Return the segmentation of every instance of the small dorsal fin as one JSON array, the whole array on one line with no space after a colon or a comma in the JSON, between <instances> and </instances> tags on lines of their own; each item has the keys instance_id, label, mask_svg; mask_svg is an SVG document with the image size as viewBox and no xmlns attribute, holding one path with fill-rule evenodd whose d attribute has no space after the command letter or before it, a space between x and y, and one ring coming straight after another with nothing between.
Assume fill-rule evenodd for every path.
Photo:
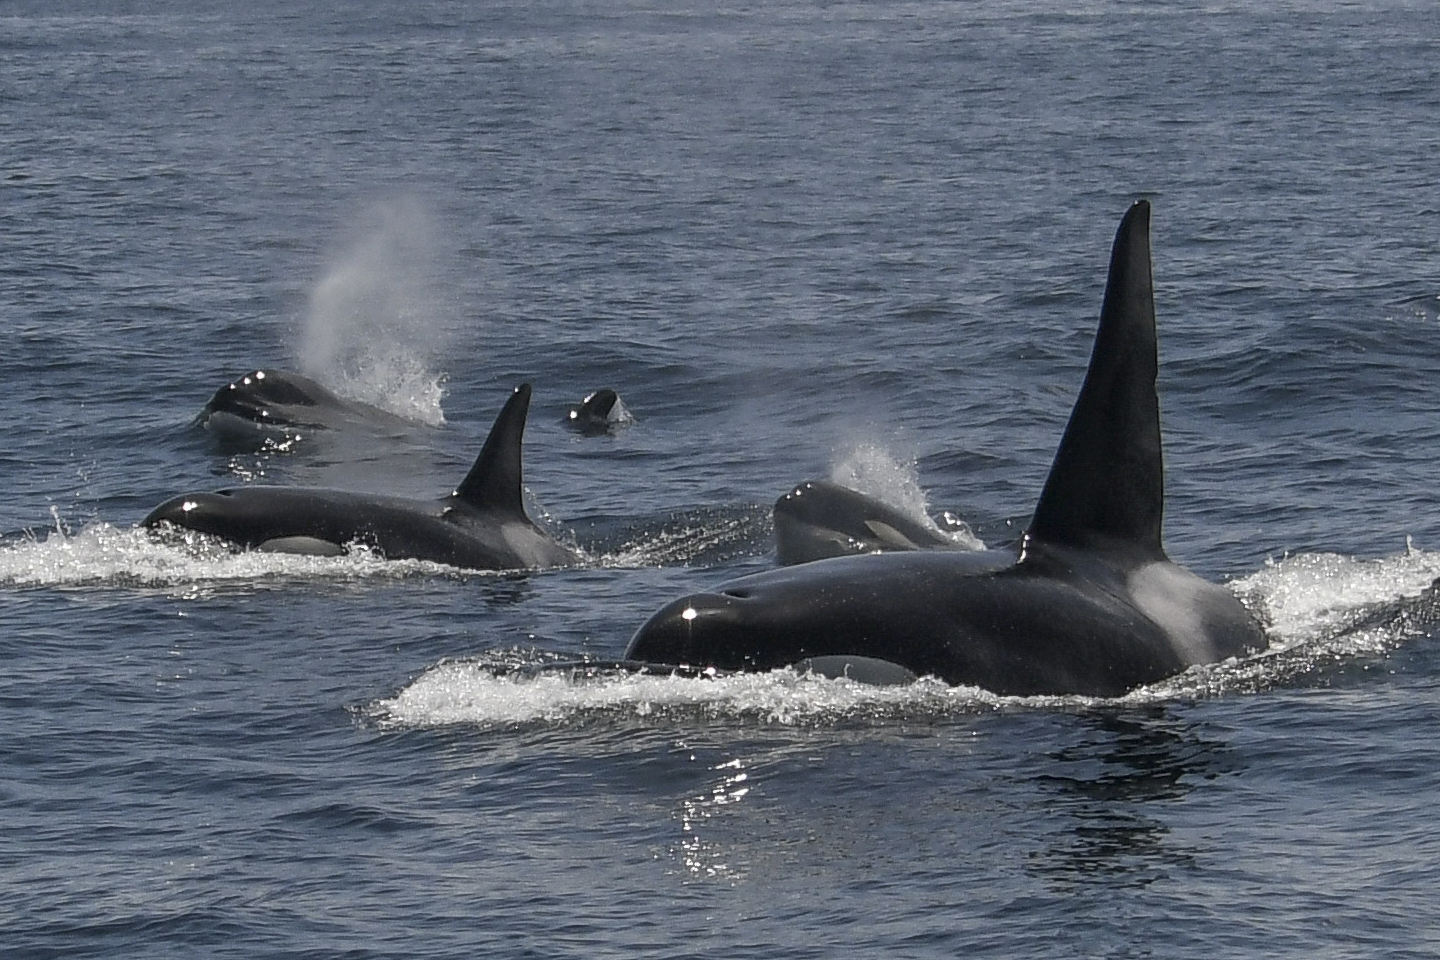
<instances>
[{"instance_id":1,"label":"small dorsal fin","mask_svg":"<svg viewBox=\"0 0 1440 960\"><path fill-rule=\"evenodd\" d=\"M452 496L473 508L525 516L522 494L522 440L531 394L531 384L525 383L516 389L500 412L474 465Z\"/></svg>"},{"instance_id":2,"label":"small dorsal fin","mask_svg":"<svg viewBox=\"0 0 1440 960\"><path fill-rule=\"evenodd\" d=\"M1143 200L1132 205L1119 226L1114 243L1099 326L1087 374L1033 516L1027 535L1040 541L1085 546L1122 543L1164 557L1161 534L1163 507L1163 468L1156 380L1158 367L1149 232L1150 204Z\"/></svg>"}]
</instances>

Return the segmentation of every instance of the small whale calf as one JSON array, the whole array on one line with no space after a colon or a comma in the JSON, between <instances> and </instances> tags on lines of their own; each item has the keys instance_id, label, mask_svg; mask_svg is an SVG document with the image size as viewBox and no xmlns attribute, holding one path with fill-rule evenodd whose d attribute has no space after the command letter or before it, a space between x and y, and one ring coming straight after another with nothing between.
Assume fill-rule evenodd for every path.
<instances>
[{"instance_id":1,"label":"small whale calf","mask_svg":"<svg viewBox=\"0 0 1440 960\"><path fill-rule=\"evenodd\" d=\"M573 429L587 436L596 436L612 432L617 428L633 422L633 418L614 389L602 388L586 396L582 402L569 410L564 422Z\"/></svg>"},{"instance_id":2,"label":"small whale calf","mask_svg":"<svg viewBox=\"0 0 1440 960\"><path fill-rule=\"evenodd\" d=\"M978 543L965 525L958 521L954 531L949 533L927 519L918 519L876 497L856 491L829 480L813 479L801 483L775 501L773 515L778 561L788 566L831 557L894 551L975 549L965 541Z\"/></svg>"},{"instance_id":3,"label":"small whale calf","mask_svg":"<svg viewBox=\"0 0 1440 960\"><path fill-rule=\"evenodd\" d=\"M659 610L633 635L625 660L727 670L762 670L791 666L823 674L892 682L925 675L1006 695L1119 695L1191 667L1265 649L1267 641L1261 625L1229 590L1207 582L1169 559L1162 545L1163 469L1156 379L1158 368L1149 232L1150 204L1140 200L1128 210L1118 229L1090 365L1026 533L1012 548L978 551L908 551L822 559L734 580L708 592L680 598Z\"/></svg>"},{"instance_id":4,"label":"small whale calf","mask_svg":"<svg viewBox=\"0 0 1440 960\"><path fill-rule=\"evenodd\" d=\"M529 383L516 388L497 418L473 467L453 492L432 502L325 488L247 485L210 492L181 494L157 506L141 523L146 528L163 528L167 525L215 536L243 548L315 555L339 555L358 543L389 559L420 559L468 569L495 570L565 566L579 563L579 554L539 529L528 516L523 505L521 443L531 395Z\"/></svg>"}]
</instances>

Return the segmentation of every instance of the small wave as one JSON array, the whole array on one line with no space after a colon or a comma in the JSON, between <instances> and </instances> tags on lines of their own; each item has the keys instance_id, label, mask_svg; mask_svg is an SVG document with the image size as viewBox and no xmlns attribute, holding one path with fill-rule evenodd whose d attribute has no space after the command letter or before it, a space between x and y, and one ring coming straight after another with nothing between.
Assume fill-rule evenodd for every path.
<instances>
[{"instance_id":1,"label":"small wave","mask_svg":"<svg viewBox=\"0 0 1440 960\"><path fill-rule=\"evenodd\" d=\"M1363 559L1328 553L1303 554L1268 562L1260 571L1230 584L1239 595L1261 605L1270 626L1272 649L1283 650L1342 637L1377 607L1418 597L1440 577L1440 553L1417 550L1407 544L1405 552L1385 558Z\"/></svg>"},{"instance_id":2,"label":"small wave","mask_svg":"<svg viewBox=\"0 0 1440 960\"><path fill-rule=\"evenodd\" d=\"M631 568L684 565L691 566L719 564L739 558L760 555L771 549L772 525L769 508L757 505L741 505L736 507L686 511L639 528L631 528L607 542L590 547L602 567Z\"/></svg>"},{"instance_id":3,"label":"small wave","mask_svg":"<svg viewBox=\"0 0 1440 960\"><path fill-rule=\"evenodd\" d=\"M1440 294L1427 293L1408 297L1395 302L1395 306L1399 306L1416 315L1431 319L1440 318Z\"/></svg>"},{"instance_id":4,"label":"small wave","mask_svg":"<svg viewBox=\"0 0 1440 960\"><path fill-rule=\"evenodd\" d=\"M1162 684L1143 688L1117 700L1082 696L1001 696L973 686L953 686L929 676L907 685L869 685L841 678L828 678L784 668L762 673L738 673L699 678L688 675L660 675L601 670L593 676L576 677L567 671L524 673L498 668L492 660L484 659L441 661L390 698L374 701L363 713L383 729L427 728L463 725L484 729L516 729L632 722L671 724L722 722L798 727L828 727L899 723L928 723L981 713L1015 710L1086 710L1117 705L1143 705L1197 695L1198 683L1173 687Z\"/></svg>"},{"instance_id":5,"label":"small wave","mask_svg":"<svg viewBox=\"0 0 1440 960\"><path fill-rule=\"evenodd\" d=\"M30 535L0 546L0 584L17 587L122 587L169 588L210 583L288 580L325 580L343 582L374 578L397 579L418 576L473 576L477 573L430 562L409 560L387 561L359 546L340 557L319 557L237 550L215 539L187 531L159 540L142 528L119 528L103 522L88 525L73 533L60 528L44 536Z\"/></svg>"},{"instance_id":6,"label":"small wave","mask_svg":"<svg viewBox=\"0 0 1440 960\"><path fill-rule=\"evenodd\" d=\"M374 702L365 713L383 728L424 728L462 724L491 729L633 720L694 722L715 720L788 725L830 725L846 719L916 718L992 709L1004 700L977 688L954 687L930 679L906 686L875 686L798 674L792 670L702 678L605 672L595 677L577 678L566 672L523 674L500 671L493 659L443 661L429 669L393 697Z\"/></svg>"}]
</instances>

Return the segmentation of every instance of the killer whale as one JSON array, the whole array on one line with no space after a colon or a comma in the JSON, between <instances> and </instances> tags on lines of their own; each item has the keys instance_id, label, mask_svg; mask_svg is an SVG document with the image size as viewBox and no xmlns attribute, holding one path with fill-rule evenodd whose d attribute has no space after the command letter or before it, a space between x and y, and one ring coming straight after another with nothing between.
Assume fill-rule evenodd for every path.
<instances>
[{"instance_id":1,"label":"killer whale","mask_svg":"<svg viewBox=\"0 0 1440 960\"><path fill-rule=\"evenodd\" d=\"M633 418L614 389L602 388L587 395L580 404L569 410L564 422L573 429L587 436L596 436L612 432L616 428L632 422Z\"/></svg>"},{"instance_id":2,"label":"killer whale","mask_svg":"<svg viewBox=\"0 0 1440 960\"><path fill-rule=\"evenodd\" d=\"M1117 231L1090 365L1028 527L1018 544L1002 549L971 552L913 551L825 559L745 577L664 606L633 634L626 660L753 671L818 662L826 675L842 675L848 658L894 666L893 678L927 675L1005 695L1118 695L1194 666L1265 649L1264 629L1232 593L1171 562L1162 547L1163 469L1156 379L1158 368L1149 231L1150 205L1140 200L1128 210Z\"/></svg>"},{"instance_id":3,"label":"killer whale","mask_svg":"<svg viewBox=\"0 0 1440 960\"><path fill-rule=\"evenodd\" d=\"M812 479L800 483L776 500L772 512L778 562L786 566L831 557L892 551L975 549L963 541L974 540L968 526L957 520L952 535L931 521L919 519L877 498L828 480Z\"/></svg>"},{"instance_id":4,"label":"killer whale","mask_svg":"<svg viewBox=\"0 0 1440 960\"><path fill-rule=\"evenodd\" d=\"M252 371L217 389L196 418L196 423L225 442L243 444L278 436L291 436L301 431L356 428L368 431L407 432L413 425L410 421L367 403L342 397L313 379L290 371L263 368Z\"/></svg>"},{"instance_id":5,"label":"killer whale","mask_svg":"<svg viewBox=\"0 0 1440 960\"><path fill-rule=\"evenodd\" d=\"M166 524L211 535L245 548L307 554L336 555L359 543L390 559L428 560L463 568L493 570L564 566L578 563L578 554L537 528L523 509L521 443L532 390L528 382L515 390L499 414L476 461L460 485L448 496L429 501L313 487L241 486L208 493L184 493L158 505L142 522L142 527L157 528Z\"/></svg>"}]
</instances>

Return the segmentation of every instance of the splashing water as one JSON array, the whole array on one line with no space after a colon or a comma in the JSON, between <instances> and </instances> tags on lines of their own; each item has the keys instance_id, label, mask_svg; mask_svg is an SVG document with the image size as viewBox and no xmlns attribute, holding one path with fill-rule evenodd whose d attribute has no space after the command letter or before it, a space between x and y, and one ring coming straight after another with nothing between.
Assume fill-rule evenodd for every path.
<instances>
[{"instance_id":1,"label":"splashing water","mask_svg":"<svg viewBox=\"0 0 1440 960\"><path fill-rule=\"evenodd\" d=\"M1402 554L1380 559L1360 559L1334 554L1304 554L1268 562L1263 569L1231 584L1239 595L1260 598L1271 622L1272 646L1282 650L1322 641L1353 624L1357 617L1378 604L1417 597L1440 578L1440 553L1421 551L1409 546Z\"/></svg>"},{"instance_id":2,"label":"splashing water","mask_svg":"<svg viewBox=\"0 0 1440 960\"><path fill-rule=\"evenodd\" d=\"M445 377L432 371L420 356L401 348L388 348L382 351L371 347L361 352L352 367L333 375L332 386L340 395L367 403L393 414L433 426L445 423L442 406L445 390Z\"/></svg>"},{"instance_id":3,"label":"splashing water","mask_svg":"<svg viewBox=\"0 0 1440 960\"><path fill-rule=\"evenodd\" d=\"M745 720L785 725L821 724L863 714L869 718L893 715L911 717L922 711L941 713L992 708L1001 699L975 688L952 687L938 681L924 680L910 686L872 687L845 680L822 679L785 670L761 674L738 674L704 679L620 673L592 679L573 679L563 672L533 675L497 674L493 660L441 661L393 697L373 703L366 713L382 727L429 727L464 723L488 728L581 723L597 720Z\"/></svg>"},{"instance_id":4,"label":"splashing water","mask_svg":"<svg viewBox=\"0 0 1440 960\"><path fill-rule=\"evenodd\" d=\"M699 565L714 564L741 556L761 555L770 549L771 520L769 507L756 505L691 511L674 515L661 522L634 531L621 542L603 549L600 559L602 566L628 568L673 565Z\"/></svg>"},{"instance_id":5,"label":"splashing water","mask_svg":"<svg viewBox=\"0 0 1440 960\"><path fill-rule=\"evenodd\" d=\"M417 576L467 576L484 575L425 561L387 561L358 545L340 557L319 557L255 551L237 551L219 540L191 531L176 532L160 540L143 528L120 528L99 521L72 533L62 527L43 536L28 535L0 546L0 584L7 587L112 588L188 589L221 583L241 585L282 580L345 582L372 578L395 579Z\"/></svg>"},{"instance_id":6,"label":"splashing water","mask_svg":"<svg viewBox=\"0 0 1440 960\"><path fill-rule=\"evenodd\" d=\"M928 499L918 479L918 465L914 460L900 462L881 446L869 442L854 445L832 468L830 479L840 485L875 498L899 510L918 522L934 528L968 549L984 549L985 544L973 534L964 522L947 511L945 515L948 524L941 526L930 516Z\"/></svg>"},{"instance_id":7,"label":"splashing water","mask_svg":"<svg viewBox=\"0 0 1440 960\"><path fill-rule=\"evenodd\" d=\"M97 521L74 531L52 505L52 528L0 540L0 587L170 587L209 582L244 583L251 580L340 581L436 576L451 578L502 576L507 572L463 569L428 561L387 560L361 544L352 544L344 556L324 557L238 549L223 541L191 530L170 530L160 537L141 527L124 528ZM696 563L718 556L751 555L769 532L768 511L756 506L700 511L676 515L662 524L639 531L618 547L585 547L527 493L528 510L539 526L577 551L586 567L623 568ZM263 471L255 471L252 479L263 478ZM231 470L242 472L236 460Z\"/></svg>"},{"instance_id":8,"label":"splashing water","mask_svg":"<svg viewBox=\"0 0 1440 960\"><path fill-rule=\"evenodd\" d=\"M443 422L444 376L434 372L427 358L444 355L448 338L448 314L436 291L439 285L438 231L429 212L415 200L398 200L373 207L343 253L337 257L311 295L301 350L303 370L342 394L404 417L435 425Z\"/></svg>"},{"instance_id":9,"label":"splashing water","mask_svg":"<svg viewBox=\"0 0 1440 960\"><path fill-rule=\"evenodd\" d=\"M928 505L926 496L919 483L917 464L913 461L901 462L879 445L861 442L844 453L832 467L830 480L846 487L879 499L912 515L917 519L928 519Z\"/></svg>"}]
</instances>

